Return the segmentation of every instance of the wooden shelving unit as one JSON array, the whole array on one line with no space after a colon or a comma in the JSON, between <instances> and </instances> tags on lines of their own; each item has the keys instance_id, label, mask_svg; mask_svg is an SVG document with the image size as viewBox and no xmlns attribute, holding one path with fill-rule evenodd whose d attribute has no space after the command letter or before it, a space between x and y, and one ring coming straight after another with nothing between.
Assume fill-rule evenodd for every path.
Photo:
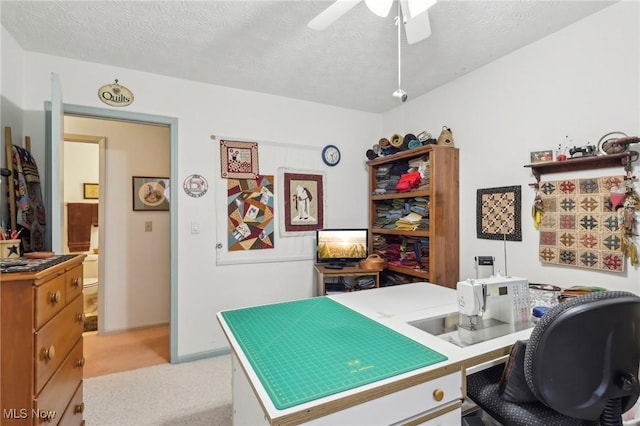
<instances>
[{"instance_id":1,"label":"wooden shelving unit","mask_svg":"<svg viewBox=\"0 0 640 426\"><path fill-rule=\"evenodd\" d=\"M367 162L369 169L369 251L374 254L373 243L375 235L406 237L412 239L419 237L429 239L429 258L428 267L412 268L390 262L387 270L408 276L413 281L425 281L455 289L459 276L459 150L456 148L432 145L425 146L374 159ZM397 163L405 163L409 160L426 156L429 162L429 188L420 190L399 193L373 194L378 184L376 171L379 166ZM411 199L417 197L429 198L429 228L412 231L382 228L374 228L377 217L377 204L386 200Z\"/></svg>"}]
</instances>

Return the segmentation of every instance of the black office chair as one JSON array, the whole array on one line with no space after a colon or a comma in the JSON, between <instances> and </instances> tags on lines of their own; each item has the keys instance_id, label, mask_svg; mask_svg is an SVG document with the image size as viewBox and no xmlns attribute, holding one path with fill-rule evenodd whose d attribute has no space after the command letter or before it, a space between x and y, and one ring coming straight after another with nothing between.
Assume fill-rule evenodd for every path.
<instances>
[{"instance_id":1,"label":"black office chair","mask_svg":"<svg viewBox=\"0 0 640 426\"><path fill-rule=\"evenodd\" d=\"M501 364L468 376L467 381L467 396L493 418L504 425L540 426L589 425L622 425L621 415L634 405L640 394L640 386L637 378L640 366L640 297L628 292L612 291L601 291L564 301L547 312L535 326L524 350L523 375L526 381L522 386L532 393L532 402L507 402L499 392L505 366Z\"/></svg>"}]
</instances>

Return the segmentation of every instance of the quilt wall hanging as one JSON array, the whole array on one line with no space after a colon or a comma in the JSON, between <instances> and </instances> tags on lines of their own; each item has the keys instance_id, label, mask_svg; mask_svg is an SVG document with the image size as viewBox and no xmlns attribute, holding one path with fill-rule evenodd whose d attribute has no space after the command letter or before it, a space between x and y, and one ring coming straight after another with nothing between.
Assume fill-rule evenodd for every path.
<instances>
[{"instance_id":1,"label":"quilt wall hanging","mask_svg":"<svg viewBox=\"0 0 640 426\"><path fill-rule=\"evenodd\" d=\"M476 220L477 238L482 239L487 239L517 241L522 241L521 218L521 186L508 186L495 188L481 189L477 190L477 209Z\"/></svg>"},{"instance_id":2,"label":"quilt wall hanging","mask_svg":"<svg viewBox=\"0 0 640 426\"><path fill-rule=\"evenodd\" d=\"M222 139L220 143L221 178L248 178L253 179L258 176L258 144L254 142L237 141Z\"/></svg>"},{"instance_id":3,"label":"quilt wall hanging","mask_svg":"<svg viewBox=\"0 0 640 426\"><path fill-rule=\"evenodd\" d=\"M612 189L625 187L625 176L609 176L605 177L559 180L539 182L538 191L535 202L539 204L543 213L539 220L538 228L540 232L539 249L539 260L544 263L616 272L623 272L625 267L623 245L623 237L619 215L612 204L611 197Z\"/></svg>"},{"instance_id":4,"label":"quilt wall hanging","mask_svg":"<svg viewBox=\"0 0 640 426\"><path fill-rule=\"evenodd\" d=\"M228 233L228 251L256 250L274 249L274 176L262 175L254 179L227 179L228 223L227 227Z\"/></svg>"}]
</instances>

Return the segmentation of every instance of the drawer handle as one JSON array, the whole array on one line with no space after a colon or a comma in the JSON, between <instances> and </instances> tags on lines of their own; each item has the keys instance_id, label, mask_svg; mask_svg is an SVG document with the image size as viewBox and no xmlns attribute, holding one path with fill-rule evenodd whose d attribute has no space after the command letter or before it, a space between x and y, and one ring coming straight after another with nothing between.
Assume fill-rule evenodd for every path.
<instances>
[{"instance_id":1,"label":"drawer handle","mask_svg":"<svg viewBox=\"0 0 640 426\"><path fill-rule=\"evenodd\" d=\"M79 277L75 277L74 279L73 277L72 283L72 287L77 288L79 287Z\"/></svg>"},{"instance_id":2,"label":"drawer handle","mask_svg":"<svg viewBox=\"0 0 640 426\"><path fill-rule=\"evenodd\" d=\"M76 321L82 323L84 323L85 319L85 315L83 311L82 313L80 313L76 314Z\"/></svg>"},{"instance_id":3,"label":"drawer handle","mask_svg":"<svg viewBox=\"0 0 640 426\"><path fill-rule=\"evenodd\" d=\"M84 413L83 412L85 407L84 402L83 402L78 405L75 406L74 410L74 414Z\"/></svg>"},{"instance_id":4,"label":"drawer handle","mask_svg":"<svg viewBox=\"0 0 640 426\"><path fill-rule=\"evenodd\" d=\"M442 401L444 397L444 391L441 389L437 389L433 391L433 396L436 401Z\"/></svg>"},{"instance_id":5,"label":"drawer handle","mask_svg":"<svg viewBox=\"0 0 640 426\"><path fill-rule=\"evenodd\" d=\"M44 359L48 361L52 360L55 356L55 348L53 345L44 350Z\"/></svg>"},{"instance_id":6,"label":"drawer handle","mask_svg":"<svg viewBox=\"0 0 640 426\"><path fill-rule=\"evenodd\" d=\"M76 362L77 367L82 368L85 366L85 359L84 357L80 359Z\"/></svg>"},{"instance_id":7,"label":"drawer handle","mask_svg":"<svg viewBox=\"0 0 640 426\"><path fill-rule=\"evenodd\" d=\"M55 305L61 301L62 297L62 293L58 290L50 295L50 301L51 305Z\"/></svg>"}]
</instances>

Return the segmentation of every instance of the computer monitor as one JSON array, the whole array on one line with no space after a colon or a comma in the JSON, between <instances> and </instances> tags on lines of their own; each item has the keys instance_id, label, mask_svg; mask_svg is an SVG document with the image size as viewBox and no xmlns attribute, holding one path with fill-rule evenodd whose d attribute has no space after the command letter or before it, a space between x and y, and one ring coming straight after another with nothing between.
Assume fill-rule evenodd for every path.
<instances>
[{"instance_id":1,"label":"computer monitor","mask_svg":"<svg viewBox=\"0 0 640 426\"><path fill-rule=\"evenodd\" d=\"M326 229L316 230L316 259L317 263L335 264L345 266L357 264L359 260L366 259L368 255L368 229L361 229L353 228L351 229Z\"/></svg>"}]
</instances>

